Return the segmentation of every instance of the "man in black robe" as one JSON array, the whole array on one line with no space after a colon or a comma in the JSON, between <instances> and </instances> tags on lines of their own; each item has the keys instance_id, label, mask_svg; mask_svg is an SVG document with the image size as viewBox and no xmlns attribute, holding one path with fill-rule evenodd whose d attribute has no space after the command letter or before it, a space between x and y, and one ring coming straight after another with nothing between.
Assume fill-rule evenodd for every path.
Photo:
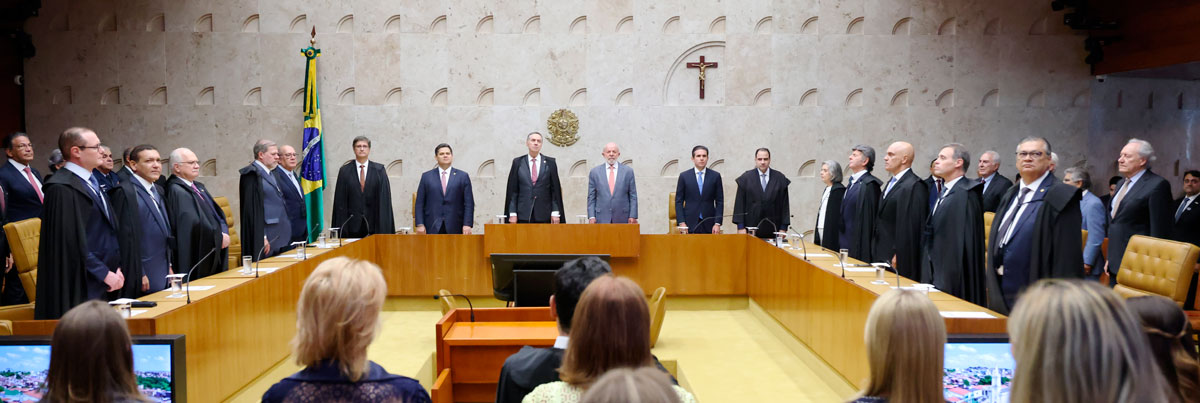
<instances>
[{"instance_id":1,"label":"man in black robe","mask_svg":"<svg viewBox=\"0 0 1200 403\"><path fill-rule=\"evenodd\" d=\"M920 271L921 236L927 214L928 189L919 177L912 172L911 168L915 154L913 146L906 142L896 142L888 147L884 158L885 168L893 176L885 186L879 205L873 242L873 262L888 262L901 275L910 279L918 279Z\"/></svg>"},{"instance_id":2,"label":"man in black robe","mask_svg":"<svg viewBox=\"0 0 1200 403\"><path fill-rule=\"evenodd\" d=\"M1021 176L1019 183L1006 191L999 204L990 231L986 277L988 309L1007 315L1016 303L1018 295L1026 286L1044 278L1082 278L1084 274L1081 233L1082 215L1080 205L1081 191L1074 186L1061 183L1051 171L1051 145L1045 138L1029 137L1018 143L1016 164Z\"/></svg>"},{"instance_id":3,"label":"man in black robe","mask_svg":"<svg viewBox=\"0 0 1200 403\"><path fill-rule=\"evenodd\" d=\"M995 212L1000 203L1002 197L1013 184L1009 179L998 173L1001 162L1000 155L995 151L989 150L982 153L979 159L977 170L978 180L983 186L982 197L983 207L985 212Z\"/></svg>"},{"instance_id":4,"label":"man in black robe","mask_svg":"<svg viewBox=\"0 0 1200 403\"><path fill-rule=\"evenodd\" d=\"M981 185L977 182L964 177L966 167L970 159L968 151L961 144L953 143L945 146L940 150L934 170L942 191L926 222L923 238L921 283L933 283L937 289L977 305L985 305L984 284L984 236Z\"/></svg>"},{"instance_id":5,"label":"man in black robe","mask_svg":"<svg viewBox=\"0 0 1200 403\"><path fill-rule=\"evenodd\" d=\"M757 231L753 235L763 239L775 237L775 232L786 231L790 223L788 187L791 183L782 172L770 168L771 155L767 148L758 148L755 155L756 168L745 172L734 181L738 184L732 221L738 226L738 233L747 233L747 227L756 227Z\"/></svg>"},{"instance_id":6,"label":"man in black robe","mask_svg":"<svg viewBox=\"0 0 1200 403\"><path fill-rule=\"evenodd\" d=\"M128 168L135 173L108 192L117 216L122 225L118 239L121 253L121 264L126 282L116 297L135 298L165 289L167 285L166 275L173 273L170 263L170 242L171 234L163 189L154 183L161 175L160 155L156 149L149 145L140 145L132 149L131 163L122 170Z\"/></svg>"},{"instance_id":7,"label":"man in black robe","mask_svg":"<svg viewBox=\"0 0 1200 403\"><path fill-rule=\"evenodd\" d=\"M843 221L839 234L839 244L842 249L848 249L849 257L866 261L871 260L872 250L871 240L874 233L881 181L871 174L875 161L875 151L872 147L864 145L853 146L847 165L852 174L849 180L841 207L841 216Z\"/></svg>"},{"instance_id":8,"label":"man in black robe","mask_svg":"<svg viewBox=\"0 0 1200 403\"><path fill-rule=\"evenodd\" d=\"M256 160L239 170L239 191L241 227L241 238L243 249L243 256L250 256L254 262L267 257L275 256L291 248L290 242L292 235L291 222L287 212L283 186L272 173L278 165L278 147L274 142L267 140L258 140L252 150Z\"/></svg>"},{"instance_id":9,"label":"man in black robe","mask_svg":"<svg viewBox=\"0 0 1200 403\"><path fill-rule=\"evenodd\" d=\"M117 235L117 218L92 171L102 163L99 138L92 130L78 127L66 129L59 137L58 143L67 161L63 169L58 170L45 184L44 211L39 248L39 264L34 319L56 319L75 306L91 299L104 299L107 292L119 290L126 281L119 266L120 256Z\"/></svg>"},{"instance_id":10,"label":"man in black robe","mask_svg":"<svg viewBox=\"0 0 1200 403\"><path fill-rule=\"evenodd\" d=\"M170 157L173 174L167 183L166 196L168 219L173 234L172 243L172 266L182 274L190 273L189 280L199 279L209 275L225 271L228 266L228 247L230 242L228 226L223 212L204 185L196 180L199 176L199 160L191 150L184 148L173 150Z\"/></svg>"},{"instance_id":11,"label":"man in black robe","mask_svg":"<svg viewBox=\"0 0 1200 403\"><path fill-rule=\"evenodd\" d=\"M393 234L395 230L390 184L385 168L382 164L369 160L371 141L362 135L353 139L352 144L356 160L344 164L338 171L333 207L332 224L341 228L339 235L344 238L361 238L371 234Z\"/></svg>"},{"instance_id":12,"label":"man in black robe","mask_svg":"<svg viewBox=\"0 0 1200 403\"><path fill-rule=\"evenodd\" d=\"M939 186L938 178L934 172L934 168L938 159L934 158L930 163L929 167L930 175L923 180L928 190L929 195L928 206L928 210L931 211L939 196L942 190Z\"/></svg>"}]
</instances>

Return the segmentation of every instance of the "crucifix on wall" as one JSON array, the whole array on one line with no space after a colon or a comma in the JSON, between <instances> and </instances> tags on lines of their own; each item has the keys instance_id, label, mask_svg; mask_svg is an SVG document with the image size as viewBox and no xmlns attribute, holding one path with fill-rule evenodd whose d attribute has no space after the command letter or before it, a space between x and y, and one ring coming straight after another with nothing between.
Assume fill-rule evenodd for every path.
<instances>
[{"instance_id":1,"label":"crucifix on wall","mask_svg":"<svg viewBox=\"0 0 1200 403\"><path fill-rule=\"evenodd\" d=\"M687 68L699 68L699 98L704 100L705 94L706 68L717 68L719 63L713 62L705 62L705 56L700 56L699 63L686 63Z\"/></svg>"}]
</instances>

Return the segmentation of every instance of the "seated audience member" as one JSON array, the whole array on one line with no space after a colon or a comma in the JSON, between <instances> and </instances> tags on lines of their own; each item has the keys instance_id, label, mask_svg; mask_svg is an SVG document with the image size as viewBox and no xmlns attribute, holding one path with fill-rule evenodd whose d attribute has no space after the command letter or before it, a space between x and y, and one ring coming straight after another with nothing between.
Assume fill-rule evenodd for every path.
<instances>
[{"instance_id":1,"label":"seated audience member","mask_svg":"<svg viewBox=\"0 0 1200 403\"><path fill-rule=\"evenodd\" d=\"M679 403L680 399L667 375L658 369L646 367L636 369L619 368L608 371L595 382L581 398L581 403Z\"/></svg>"},{"instance_id":2,"label":"seated audience member","mask_svg":"<svg viewBox=\"0 0 1200 403\"><path fill-rule=\"evenodd\" d=\"M892 290L878 297L869 311L864 332L864 339L867 349L870 376L866 385L854 402L943 402L943 363L945 350L946 334L944 321L933 302L921 292L910 290Z\"/></svg>"},{"instance_id":3,"label":"seated audience member","mask_svg":"<svg viewBox=\"0 0 1200 403\"><path fill-rule=\"evenodd\" d=\"M297 362L306 368L273 385L262 397L262 402L381 402L414 403L430 402L429 395L416 380L403 376L390 374L377 364L367 359L367 349L377 334L380 311L386 295L386 284L378 266L365 261L339 257L327 260L316 267L303 286L297 306L297 333L292 341L293 353Z\"/></svg>"},{"instance_id":4,"label":"seated audience member","mask_svg":"<svg viewBox=\"0 0 1200 403\"><path fill-rule=\"evenodd\" d=\"M654 366L654 360L650 352L649 333L650 318L644 292L631 279L606 275L593 280L583 293L576 308L570 333L570 342L565 351L559 374L562 380L538 386L523 399L523 403L576 403L594 381L609 370L617 368L638 368ZM695 399L689 392L677 386L672 387L683 403L694 403Z\"/></svg>"},{"instance_id":5,"label":"seated audience member","mask_svg":"<svg viewBox=\"0 0 1200 403\"><path fill-rule=\"evenodd\" d=\"M1183 402L1200 402L1200 366L1197 361L1197 350L1193 340L1194 334L1186 315L1172 300L1156 295L1129 298L1126 303L1130 310L1138 317L1149 340L1150 349L1164 377L1173 389L1177 391Z\"/></svg>"},{"instance_id":6,"label":"seated audience member","mask_svg":"<svg viewBox=\"0 0 1200 403\"><path fill-rule=\"evenodd\" d=\"M85 402L111 403L150 402L139 391L134 371L130 336L125 322L115 310L106 303L98 300L91 300L72 308L59 319L52 336L50 364L46 380L46 389L40 402L64 403Z\"/></svg>"},{"instance_id":7,"label":"seated audience member","mask_svg":"<svg viewBox=\"0 0 1200 403\"><path fill-rule=\"evenodd\" d=\"M572 321L576 307L582 293L594 279L611 273L611 267L599 257L584 257L567 262L556 272L553 293L549 301L551 314L557 323L559 334L552 348L538 348L527 346L506 359L500 374L496 398L496 403L518 403L537 386L560 380L558 369L562 363L564 352L568 345ZM666 373L665 369L655 360L661 371Z\"/></svg>"},{"instance_id":8,"label":"seated audience member","mask_svg":"<svg viewBox=\"0 0 1200 403\"><path fill-rule=\"evenodd\" d=\"M1139 321L1115 292L1097 283L1080 280L1046 279L1029 286L1017 303L1007 324L1016 366L1010 395L1012 403L1172 402L1179 401L1155 366L1151 352Z\"/></svg>"}]
</instances>

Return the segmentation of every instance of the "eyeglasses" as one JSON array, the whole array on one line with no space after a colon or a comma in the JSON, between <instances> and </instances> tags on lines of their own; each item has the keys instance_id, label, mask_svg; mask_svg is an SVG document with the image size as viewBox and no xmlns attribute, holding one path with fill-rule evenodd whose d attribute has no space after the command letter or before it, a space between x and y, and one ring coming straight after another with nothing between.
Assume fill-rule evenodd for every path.
<instances>
[{"instance_id":1,"label":"eyeglasses","mask_svg":"<svg viewBox=\"0 0 1200 403\"><path fill-rule=\"evenodd\" d=\"M76 146L82 150L93 149L99 150L99 149L104 146L102 144L98 144L94 146Z\"/></svg>"},{"instance_id":2,"label":"eyeglasses","mask_svg":"<svg viewBox=\"0 0 1200 403\"><path fill-rule=\"evenodd\" d=\"M286 154L281 154L281 156L286 158L295 157L299 154L295 153L284 153Z\"/></svg>"},{"instance_id":3,"label":"eyeglasses","mask_svg":"<svg viewBox=\"0 0 1200 403\"><path fill-rule=\"evenodd\" d=\"M26 143L24 144L14 144L13 143L12 148L19 149L31 149L33 148L31 143Z\"/></svg>"},{"instance_id":4,"label":"eyeglasses","mask_svg":"<svg viewBox=\"0 0 1200 403\"><path fill-rule=\"evenodd\" d=\"M198 160L195 160L191 161L184 161L178 162L178 164L187 165L199 165L199 164Z\"/></svg>"},{"instance_id":5,"label":"eyeglasses","mask_svg":"<svg viewBox=\"0 0 1200 403\"><path fill-rule=\"evenodd\" d=\"M1046 153L1042 151L1023 151L1021 152L1017 152L1016 155L1019 159L1023 159L1032 157L1034 159L1039 159L1046 155Z\"/></svg>"}]
</instances>

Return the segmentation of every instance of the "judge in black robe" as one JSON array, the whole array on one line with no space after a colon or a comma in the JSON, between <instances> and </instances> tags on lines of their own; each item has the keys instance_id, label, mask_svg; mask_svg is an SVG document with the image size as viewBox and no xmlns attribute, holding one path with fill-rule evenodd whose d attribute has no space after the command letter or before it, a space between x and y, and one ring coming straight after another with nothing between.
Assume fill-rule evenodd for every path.
<instances>
[{"instance_id":1,"label":"judge in black robe","mask_svg":"<svg viewBox=\"0 0 1200 403\"><path fill-rule=\"evenodd\" d=\"M881 192L881 181L871 174L875 160L875 152L872 147L860 145L855 146L850 156L848 167L854 172L850 178L842 205L841 217L843 222L840 234L839 244L841 248L848 249L849 257L864 261L872 260L872 244L879 199Z\"/></svg>"},{"instance_id":2,"label":"judge in black robe","mask_svg":"<svg viewBox=\"0 0 1200 403\"><path fill-rule=\"evenodd\" d=\"M981 192L981 184L963 176L963 169L970 156L962 145L954 144L945 147L941 150L935 171L940 178L951 178L945 185L946 190L927 219L923 235L921 283L933 283L937 289L980 306L985 305L984 270L985 249Z\"/></svg>"},{"instance_id":3,"label":"judge in black robe","mask_svg":"<svg viewBox=\"0 0 1200 403\"><path fill-rule=\"evenodd\" d=\"M1040 138L1022 141L1018 151L1044 151L1043 157L1029 157L1018 159L1017 164L1022 176L1030 176L1030 190L1025 200L1017 200L1024 185L1011 186L1002 198L990 229L988 252L988 264L986 272L987 307L992 310L1007 315L1013 307L1021 290L1042 278L1082 278L1084 274L1081 232L1082 214L1079 206L1081 192L1078 188L1060 182L1049 169L1049 144L1042 148ZM1007 232L1012 234L1005 243L1005 234L1000 232L1006 219L1012 220ZM1005 268L1002 277L998 271L1000 267ZM1016 213L1009 217L1014 209Z\"/></svg>"},{"instance_id":4,"label":"judge in black robe","mask_svg":"<svg viewBox=\"0 0 1200 403\"><path fill-rule=\"evenodd\" d=\"M239 191L241 226L241 240L243 247L243 254L251 257L256 262L263 258L274 256L291 249L292 228L290 219L287 212L283 189L271 172L278 166L278 148L272 141L260 140L254 146L256 160L239 170Z\"/></svg>"},{"instance_id":5,"label":"judge in black robe","mask_svg":"<svg viewBox=\"0 0 1200 403\"><path fill-rule=\"evenodd\" d=\"M392 207L392 198L389 179L383 165L369 160L371 142L367 137L359 136L352 140L356 159L345 164L339 169L336 184L333 207L332 224L341 228L339 235L344 238L361 238L371 234L391 234L395 232L394 214ZM360 183L360 174L364 176L364 181Z\"/></svg>"},{"instance_id":6,"label":"judge in black robe","mask_svg":"<svg viewBox=\"0 0 1200 403\"><path fill-rule=\"evenodd\" d=\"M172 265L179 274L190 273L189 281L225 271L228 266L228 250L224 240L228 235L228 227L221 210L203 184L197 181L191 182L195 189L187 183L184 177L198 178L198 165L188 166L175 160L174 151L171 162L174 173L167 183L166 197L170 226L173 233L172 246ZM189 160L196 158L190 151L186 151Z\"/></svg>"},{"instance_id":7,"label":"judge in black robe","mask_svg":"<svg viewBox=\"0 0 1200 403\"><path fill-rule=\"evenodd\" d=\"M909 143L898 142L891 145L885 158L885 168L895 175L884 186L884 193L880 199L873 242L873 255L872 262L886 262L893 265L894 270L902 276L911 279L918 279L920 271L921 236L927 214L928 190L923 182L911 169L913 149Z\"/></svg>"},{"instance_id":8,"label":"judge in black robe","mask_svg":"<svg viewBox=\"0 0 1200 403\"><path fill-rule=\"evenodd\" d=\"M788 188L790 181L782 172L770 168L770 151L761 147L756 153L756 169L747 170L735 180L737 187L732 221L736 224L740 233L745 233L747 227L756 227L757 231L752 235L766 239L775 237L775 232L786 231L790 224L790 217ZM767 178L765 190L762 184L764 174Z\"/></svg>"},{"instance_id":9,"label":"judge in black robe","mask_svg":"<svg viewBox=\"0 0 1200 403\"><path fill-rule=\"evenodd\" d=\"M829 250L838 251L840 247L838 234L842 223L841 216L841 204L843 200L845 192L845 186L839 182L827 182L828 197L824 198L825 208L824 222L818 222L817 228L814 229L814 237L812 242ZM821 219L818 209L818 220Z\"/></svg>"}]
</instances>

